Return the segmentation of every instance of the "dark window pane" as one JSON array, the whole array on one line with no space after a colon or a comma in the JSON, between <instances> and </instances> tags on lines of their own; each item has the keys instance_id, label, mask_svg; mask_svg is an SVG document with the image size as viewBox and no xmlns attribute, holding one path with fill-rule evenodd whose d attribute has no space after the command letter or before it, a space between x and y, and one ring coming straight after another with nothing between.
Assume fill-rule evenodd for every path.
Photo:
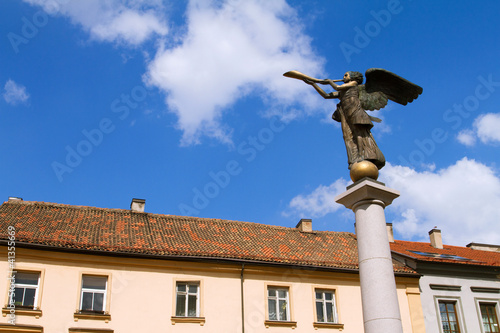
<instances>
[{"instance_id":1,"label":"dark window pane","mask_svg":"<svg viewBox=\"0 0 500 333\"><path fill-rule=\"evenodd\" d=\"M197 293L198 287L197 285L189 285L189 293Z\"/></svg>"},{"instance_id":2,"label":"dark window pane","mask_svg":"<svg viewBox=\"0 0 500 333\"><path fill-rule=\"evenodd\" d=\"M333 294L328 292L329 293L325 293L325 299L328 300L332 300L333 298Z\"/></svg>"},{"instance_id":3,"label":"dark window pane","mask_svg":"<svg viewBox=\"0 0 500 333\"><path fill-rule=\"evenodd\" d=\"M480 309L481 315L484 331L486 333L495 333L499 332L499 327L497 314L496 307L496 303L481 303L480 305Z\"/></svg>"},{"instance_id":4,"label":"dark window pane","mask_svg":"<svg viewBox=\"0 0 500 333\"><path fill-rule=\"evenodd\" d=\"M280 300L279 303L279 320L287 321L288 320L287 315L287 302L283 300Z\"/></svg>"},{"instance_id":5,"label":"dark window pane","mask_svg":"<svg viewBox=\"0 0 500 333\"><path fill-rule=\"evenodd\" d=\"M276 305L276 301L271 299L269 299L268 302L269 320L277 320Z\"/></svg>"},{"instance_id":6,"label":"dark window pane","mask_svg":"<svg viewBox=\"0 0 500 333\"><path fill-rule=\"evenodd\" d=\"M446 301L440 301L439 304L440 313L443 330L443 332L448 333L460 333L460 329L459 327L458 320L456 312L456 303L452 301L444 302Z\"/></svg>"},{"instance_id":7,"label":"dark window pane","mask_svg":"<svg viewBox=\"0 0 500 333\"><path fill-rule=\"evenodd\" d=\"M103 311L103 302L104 294L100 293L94 293L94 301L93 310L96 311Z\"/></svg>"},{"instance_id":8,"label":"dark window pane","mask_svg":"<svg viewBox=\"0 0 500 333\"><path fill-rule=\"evenodd\" d=\"M197 315L196 305L197 301L197 297L194 295L189 295L188 298L188 316L191 317L196 317Z\"/></svg>"},{"instance_id":9,"label":"dark window pane","mask_svg":"<svg viewBox=\"0 0 500 333\"><path fill-rule=\"evenodd\" d=\"M327 318L327 322L331 322L330 323L334 322L334 317L333 308L331 303L326 303Z\"/></svg>"},{"instance_id":10,"label":"dark window pane","mask_svg":"<svg viewBox=\"0 0 500 333\"><path fill-rule=\"evenodd\" d=\"M177 286L177 290L180 292L185 292L186 290L186 284L178 284Z\"/></svg>"},{"instance_id":11,"label":"dark window pane","mask_svg":"<svg viewBox=\"0 0 500 333\"><path fill-rule=\"evenodd\" d=\"M32 307L34 307L34 305L36 289L26 288L25 291L23 306Z\"/></svg>"},{"instance_id":12,"label":"dark window pane","mask_svg":"<svg viewBox=\"0 0 500 333\"><path fill-rule=\"evenodd\" d=\"M23 304L24 293L25 289L23 288L15 288L15 296L14 301L15 299L15 305L20 306L24 305Z\"/></svg>"},{"instance_id":13,"label":"dark window pane","mask_svg":"<svg viewBox=\"0 0 500 333\"><path fill-rule=\"evenodd\" d=\"M87 311L92 311L93 297L93 293L84 292L82 296L82 309L80 310Z\"/></svg>"},{"instance_id":14,"label":"dark window pane","mask_svg":"<svg viewBox=\"0 0 500 333\"><path fill-rule=\"evenodd\" d=\"M285 290L278 290L278 297L281 298L286 298L287 294L287 291Z\"/></svg>"},{"instance_id":15,"label":"dark window pane","mask_svg":"<svg viewBox=\"0 0 500 333\"><path fill-rule=\"evenodd\" d=\"M318 322L323 322L325 321L324 317L323 308L323 303L321 302L316 302L317 321Z\"/></svg>"},{"instance_id":16,"label":"dark window pane","mask_svg":"<svg viewBox=\"0 0 500 333\"><path fill-rule=\"evenodd\" d=\"M268 289L268 296L272 296L272 297L276 296L276 290L274 289Z\"/></svg>"},{"instance_id":17,"label":"dark window pane","mask_svg":"<svg viewBox=\"0 0 500 333\"><path fill-rule=\"evenodd\" d=\"M321 292L317 292L315 293L316 295L316 299L319 300L323 299L323 294Z\"/></svg>"},{"instance_id":18,"label":"dark window pane","mask_svg":"<svg viewBox=\"0 0 500 333\"><path fill-rule=\"evenodd\" d=\"M183 295L177 295L176 315L177 316L185 316L185 309L186 303L185 305L186 297Z\"/></svg>"},{"instance_id":19,"label":"dark window pane","mask_svg":"<svg viewBox=\"0 0 500 333\"><path fill-rule=\"evenodd\" d=\"M107 277L89 276L83 276L83 285L82 283L83 288L90 289L94 289L105 290L106 285Z\"/></svg>"},{"instance_id":20,"label":"dark window pane","mask_svg":"<svg viewBox=\"0 0 500 333\"><path fill-rule=\"evenodd\" d=\"M38 285L38 279L39 273L38 273L16 272L15 276L15 283L18 284L23 284Z\"/></svg>"}]
</instances>

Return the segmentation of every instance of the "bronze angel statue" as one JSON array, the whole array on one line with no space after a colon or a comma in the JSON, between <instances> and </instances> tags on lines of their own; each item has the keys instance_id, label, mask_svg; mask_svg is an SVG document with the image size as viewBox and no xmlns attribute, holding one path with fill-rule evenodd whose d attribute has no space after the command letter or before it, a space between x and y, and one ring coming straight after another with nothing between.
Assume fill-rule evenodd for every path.
<instances>
[{"instance_id":1,"label":"bronze angel statue","mask_svg":"<svg viewBox=\"0 0 500 333\"><path fill-rule=\"evenodd\" d=\"M375 68L366 70L366 83L363 85L363 73L352 71L346 72L342 80L321 80L310 77L297 71L288 71L284 76L303 80L307 84L312 85L319 94L326 99L336 98L340 100L331 118L341 123L342 130L348 157L349 170L356 162L367 161L373 163L380 170L385 164L384 156L378 147L371 133L373 122L381 122L379 118L368 115L366 111L380 110L387 105L389 99L397 103L404 105L411 102L421 94L423 89L419 86L387 70ZM328 93L323 90L318 84L330 85L335 91ZM343 82L340 86L334 82Z\"/></svg>"}]
</instances>

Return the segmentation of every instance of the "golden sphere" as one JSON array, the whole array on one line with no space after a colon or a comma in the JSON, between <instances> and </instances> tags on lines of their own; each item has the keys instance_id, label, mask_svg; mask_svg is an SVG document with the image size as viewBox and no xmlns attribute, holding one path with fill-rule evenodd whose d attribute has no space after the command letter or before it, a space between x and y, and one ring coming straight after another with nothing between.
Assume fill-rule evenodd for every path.
<instances>
[{"instance_id":1,"label":"golden sphere","mask_svg":"<svg viewBox=\"0 0 500 333\"><path fill-rule=\"evenodd\" d=\"M363 161L355 163L351 166L350 175L352 181L355 182L365 177L368 177L372 179L377 180L379 173L378 169L375 164L369 161L365 160L364 160Z\"/></svg>"}]
</instances>

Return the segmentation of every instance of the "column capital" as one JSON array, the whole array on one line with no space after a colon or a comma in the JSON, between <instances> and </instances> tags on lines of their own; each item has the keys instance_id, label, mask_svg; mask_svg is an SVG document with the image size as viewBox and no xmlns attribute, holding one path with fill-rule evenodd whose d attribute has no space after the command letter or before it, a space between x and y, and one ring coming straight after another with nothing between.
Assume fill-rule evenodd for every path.
<instances>
[{"instance_id":1,"label":"column capital","mask_svg":"<svg viewBox=\"0 0 500 333\"><path fill-rule=\"evenodd\" d=\"M391 204L394 199L400 196L399 191L386 187L383 183L366 178L349 186L345 192L335 197L335 201L349 209L354 209L358 202L368 200L375 200L383 202L384 206L385 207Z\"/></svg>"}]
</instances>

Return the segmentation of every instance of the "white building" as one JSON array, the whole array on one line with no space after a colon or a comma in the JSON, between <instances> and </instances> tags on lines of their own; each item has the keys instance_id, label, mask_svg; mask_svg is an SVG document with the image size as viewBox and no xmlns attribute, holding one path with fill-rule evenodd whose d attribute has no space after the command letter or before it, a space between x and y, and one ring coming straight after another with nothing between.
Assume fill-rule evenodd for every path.
<instances>
[{"instance_id":1,"label":"white building","mask_svg":"<svg viewBox=\"0 0 500 333\"><path fill-rule=\"evenodd\" d=\"M440 230L434 229L429 232L430 238L430 243L401 241L397 240L391 243L393 258L411 267L422 275L419 283L426 329L427 333L461 333L468 332L487 333L500 332L499 326L500 290L500 247L495 245L477 244L472 243L465 247L443 245Z\"/></svg>"}]
</instances>

